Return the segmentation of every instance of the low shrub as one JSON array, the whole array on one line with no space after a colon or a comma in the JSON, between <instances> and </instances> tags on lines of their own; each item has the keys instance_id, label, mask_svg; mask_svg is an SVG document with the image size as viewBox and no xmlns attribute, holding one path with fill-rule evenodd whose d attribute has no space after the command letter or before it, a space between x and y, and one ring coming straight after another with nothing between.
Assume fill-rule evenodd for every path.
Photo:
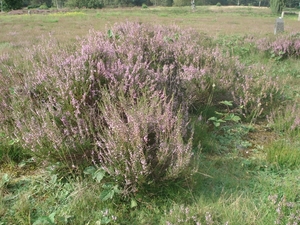
<instances>
[{"instance_id":1,"label":"low shrub","mask_svg":"<svg viewBox=\"0 0 300 225\"><path fill-rule=\"evenodd\" d=\"M131 90L125 94L122 91L115 95L115 91L103 91L100 108L104 125L98 124L102 129L94 139L98 139L96 143L96 148L102 150L93 152L94 161L99 163L109 174L126 184L126 191L129 192L135 191L141 185L145 183L159 182L176 179L182 175L187 175L189 171L192 154L192 138L184 138L186 135L187 124L184 120L182 110L177 110L177 114L174 113L174 105L173 99L169 100L167 96L159 91L151 90L151 88L144 88L137 98L135 91Z\"/></svg>"},{"instance_id":2,"label":"low shrub","mask_svg":"<svg viewBox=\"0 0 300 225\"><path fill-rule=\"evenodd\" d=\"M189 113L195 108L216 104L223 100L232 101L232 110L241 115L255 117L261 114L266 104L271 105L279 90L276 80L265 75L263 70L248 68L241 64L237 58L231 57L209 42L208 38L190 30L182 30L177 27L154 26L129 22L116 25L106 33L91 31L88 36L68 48L62 48L52 39L33 47L24 53L22 60L30 63L22 66L12 63L6 63L0 75L1 88L0 101L0 109L4 116L0 116L0 124L7 134L18 139L24 148L32 150L36 158L48 163L61 162L76 170L83 165L93 164L102 168L116 179L123 188L125 194L135 193L143 184L154 183L159 184L182 177L188 178L193 170L192 131L189 124ZM6 62L5 56L0 62Z\"/></svg>"},{"instance_id":3,"label":"low shrub","mask_svg":"<svg viewBox=\"0 0 300 225\"><path fill-rule=\"evenodd\" d=\"M294 34L278 36L275 40L265 38L261 39L259 39L256 43L257 48L261 51L269 54L271 58L273 58L279 60L287 58L292 57L298 58L300 55L300 44L299 33L292 33Z\"/></svg>"},{"instance_id":4,"label":"low shrub","mask_svg":"<svg viewBox=\"0 0 300 225\"><path fill-rule=\"evenodd\" d=\"M39 6L39 9L48 9L48 6L45 4L43 4Z\"/></svg>"},{"instance_id":5,"label":"low shrub","mask_svg":"<svg viewBox=\"0 0 300 225\"><path fill-rule=\"evenodd\" d=\"M40 7L40 5L30 4L32 5L30 5L26 8L31 9L35 9Z\"/></svg>"}]
</instances>

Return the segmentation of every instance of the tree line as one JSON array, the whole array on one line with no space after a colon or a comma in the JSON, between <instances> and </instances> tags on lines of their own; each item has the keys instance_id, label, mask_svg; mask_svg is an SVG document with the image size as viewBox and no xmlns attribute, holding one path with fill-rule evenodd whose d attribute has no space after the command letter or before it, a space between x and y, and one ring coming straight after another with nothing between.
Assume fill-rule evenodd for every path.
<instances>
[{"instance_id":1,"label":"tree line","mask_svg":"<svg viewBox=\"0 0 300 225\"><path fill-rule=\"evenodd\" d=\"M106 7L113 8L117 7L150 6L187 6L191 5L191 0L0 0L1 5L1 11L6 11L20 9L26 7L29 9L32 8L38 8L45 9L53 7L58 8L70 7L71 8L101 8ZM265 6L270 7L274 13L280 13L284 7L295 8L300 8L300 0L194 0L195 6L208 5L224 5L222 6L231 5L258 6Z\"/></svg>"}]
</instances>

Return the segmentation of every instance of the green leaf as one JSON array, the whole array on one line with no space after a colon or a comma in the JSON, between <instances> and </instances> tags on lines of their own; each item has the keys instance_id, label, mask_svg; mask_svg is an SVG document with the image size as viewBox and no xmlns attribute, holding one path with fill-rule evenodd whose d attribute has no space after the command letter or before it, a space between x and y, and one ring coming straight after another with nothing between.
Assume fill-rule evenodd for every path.
<instances>
[{"instance_id":1,"label":"green leaf","mask_svg":"<svg viewBox=\"0 0 300 225\"><path fill-rule=\"evenodd\" d=\"M43 217L39 217L33 224L34 225L46 225L51 224L49 225L54 225L56 224L52 222L50 218L46 216L41 216Z\"/></svg>"},{"instance_id":2,"label":"green leaf","mask_svg":"<svg viewBox=\"0 0 300 225\"><path fill-rule=\"evenodd\" d=\"M240 117L235 115L232 119L233 121L237 122L241 120L241 118Z\"/></svg>"},{"instance_id":3,"label":"green leaf","mask_svg":"<svg viewBox=\"0 0 300 225\"><path fill-rule=\"evenodd\" d=\"M102 185L102 188L108 190L114 189L113 188L113 187L111 183L106 183Z\"/></svg>"},{"instance_id":4,"label":"green leaf","mask_svg":"<svg viewBox=\"0 0 300 225\"><path fill-rule=\"evenodd\" d=\"M219 127L220 125L220 123L218 122L213 122L213 123L215 127Z\"/></svg>"},{"instance_id":5,"label":"green leaf","mask_svg":"<svg viewBox=\"0 0 300 225\"><path fill-rule=\"evenodd\" d=\"M235 115L232 113L225 116L227 117L223 118L228 121L228 120L232 121L237 122L242 119L240 117Z\"/></svg>"},{"instance_id":6,"label":"green leaf","mask_svg":"<svg viewBox=\"0 0 300 225\"><path fill-rule=\"evenodd\" d=\"M99 184L101 181L105 176L105 171L102 169L100 169L96 171L95 172L93 175L93 179L95 179Z\"/></svg>"},{"instance_id":7,"label":"green leaf","mask_svg":"<svg viewBox=\"0 0 300 225\"><path fill-rule=\"evenodd\" d=\"M51 223L55 224L55 218L56 212L51 213L48 217L50 219Z\"/></svg>"},{"instance_id":8,"label":"green leaf","mask_svg":"<svg viewBox=\"0 0 300 225\"><path fill-rule=\"evenodd\" d=\"M234 114L227 114L224 119L224 120L228 120L226 121L231 120L232 120L232 119L234 116Z\"/></svg>"},{"instance_id":9,"label":"green leaf","mask_svg":"<svg viewBox=\"0 0 300 225\"><path fill-rule=\"evenodd\" d=\"M113 188L114 192L118 194L121 193L121 192L118 187L118 185L115 185Z\"/></svg>"},{"instance_id":10,"label":"green leaf","mask_svg":"<svg viewBox=\"0 0 300 225\"><path fill-rule=\"evenodd\" d=\"M12 93L12 95L16 93L15 92L14 88L10 87L9 90L11 95Z\"/></svg>"},{"instance_id":11,"label":"green leaf","mask_svg":"<svg viewBox=\"0 0 300 225\"><path fill-rule=\"evenodd\" d=\"M216 121L219 120L215 117L211 117L207 120L212 121Z\"/></svg>"},{"instance_id":12,"label":"green leaf","mask_svg":"<svg viewBox=\"0 0 300 225\"><path fill-rule=\"evenodd\" d=\"M99 224L106 224L110 223L111 219L108 218L108 217L104 217L101 219L101 223Z\"/></svg>"},{"instance_id":13,"label":"green leaf","mask_svg":"<svg viewBox=\"0 0 300 225\"><path fill-rule=\"evenodd\" d=\"M133 198L131 199L131 203L130 207L133 208L137 207L137 201Z\"/></svg>"},{"instance_id":14,"label":"green leaf","mask_svg":"<svg viewBox=\"0 0 300 225\"><path fill-rule=\"evenodd\" d=\"M107 189L105 189L101 192L100 196L100 200L103 201L105 201L109 199L112 199L114 195L115 191L114 193L114 190L110 189L111 190Z\"/></svg>"},{"instance_id":15,"label":"green leaf","mask_svg":"<svg viewBox=\"0 0 300 225\"><path fill-rule=\"evenodd\" d=\"M222 116L224 115L224 113L218 112L216 110L215 114Z\"/></svg>"},{"instance_id":16,"label":"green leaf","mask_svg":"<svg viewBox=\"0 0 300 225\"><path fill-rule=\"evenodd\" d=\"M17 139L13 139L9 141L8 144L10 145L14 145L14 144L19 142L19 140Z\"/></svg>"},{"instance_id":17,"label":"green leaf","mask_svg":"<svg viewBox=\"0 0 300 225\"><path fill-rule=\"evenodd\" d=\"M92 166L90 166L86 168L84 168L86 169L82 172L87 175L92 175L96 172L96 168Z\"/></svg>"},{"instance_id":18,"label":"green leaf","mask_svg":"<svg viewBox=\"0 0 300 225\"><path fill-rule=\"evenodd\" d=\"M219 103L227 106L232 106L232 101L222 101Z\"/></svg>"},{"instance_id":19,"label":"green leaf","mask_svg":"<svg viewBox=\"0 0 300 225\"><path fill-rule=\"evenodd\" d=\"M113 31L109 29L108 32L108 36L109 38L113 38L114 37L114 33L112 32Z\"/></svg>"}]
</instances>

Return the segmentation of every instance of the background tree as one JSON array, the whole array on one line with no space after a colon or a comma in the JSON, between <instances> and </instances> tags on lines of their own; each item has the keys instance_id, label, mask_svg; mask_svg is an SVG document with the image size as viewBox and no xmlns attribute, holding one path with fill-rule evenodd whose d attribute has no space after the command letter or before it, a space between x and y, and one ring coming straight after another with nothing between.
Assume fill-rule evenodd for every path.
<instances>
[{"instance_id":1,"label":"background tree","mask_svg":"<svg viewBox=\"0 0 300 225\"><path fill-rule=\"evenodd\" d=\"M150 0L153 5L158 6L172 6L173 4L173 0Z\"/></svg>"},{"instance_id":2,"label":"background tree","mask_svg":"<svg viewBox=\"0 0 300 225\"><path fill-rule=\"evenodd\" d=\"M3 2L3 6L4 10L12 10L21 9L23 5L23 1L21 0L4 0Z\"/></svg>"},{"instance_id":3,"label":"background tree","mask_svg":"<svg viewBox=\"0 0 300 225\"><path fill-rule=\"evenodd\" d=\"M176 6L186 6L191 4L191 1L189 0L173 0L173 5Z\"/></svg>"},{"instance_id":4,"label":"background tree","mask_svg":"<svg viewBox=\"0 0 300 225\"><path fill-rule=\"evenodd\" d=\"M151 4L150 1L140 0L132 0L132 4L136 6L142 6L142 4L150 5Z\"/></svg>"},{"instance_id":5,"label":"background tree","mask_svg":"<svg viewBox=\"0 0 300 225\"><path fill-rule=\"evenodd\" d=\"M66 0L52 0L52 6L58 9L63 8L66 2Z\"/></svg>"},{"instance_id":6,"label":"background tree","mask_svg":"<svg viewBox=\"0 0 300 225\"><path fill-rule=\"evenodd\" d=\"M83 8L83 7L90 8L102 8L103 6L102 2L99 0L70 0L66 2L66 5L69 7L76 8L74 7Z\"/></svg>"},{"instance_id":7,"label":"background tree","mask_svg":"<svg viewBox=\"0 0 300 225\"><path fill-rule=\"evenodd\" d=\"M282 12L282 11L285 6L286 1L284 0L270 0L270 7L272 11L272 12L277 14Z\"/></svg>"},{"instance_id":8,"label":"background tree","mask_svg":"<svg viewBox=\"0 0 300 225\"><path fill-rule=\"evenodd\" d=\"M53 5L52 2L53 4L52 0L33 0L27 1L29 0L23 0L23 6L28 6L30 8L36 8L42 6L40 5L44 5L48 7L49 8Z\"/></svg>"},{"instance_id":9,"label":"background tree","mask_svg":"<svg viewBox=\"0 0 300 225\"><path fill-rule=\"evenodd\" d=\"M299 1L297 0L286 0L286 6L290 8L295 8L299 7Z\"/></svg>"}]
</instances>

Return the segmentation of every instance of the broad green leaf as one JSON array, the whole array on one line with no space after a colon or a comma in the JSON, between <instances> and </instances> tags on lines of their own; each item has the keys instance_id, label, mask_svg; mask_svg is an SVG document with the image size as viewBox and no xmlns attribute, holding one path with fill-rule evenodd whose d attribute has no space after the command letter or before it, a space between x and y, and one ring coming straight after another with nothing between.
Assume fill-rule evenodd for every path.
<instances>
[{"instance_id":1,"label":"broad green leaf","mask_svg":"<svg viewBox=\"0 0 300 225\"><path fill-rule=\"evenodd\" d=\"M97 170L95 173L94 172L93 179L94 179L99 183L100 183L102 179L103 179L105 175L105 171L102 169Z\"/></svg>"},{"instance_id":2,"label":"broad green leaf","mask_svg":"<svg viewBox=\"0 0 300 225\"><path fill-rule=\"evenodd\" d=\"M113 187L113 191L118 194L121 193L121 192L118 187L118 185L116 185Z\"/></svg>"},{"instance_id":3,"label":"broad green leaf","mask_svg":"<svg viewBox=\"0 0 300 225\"><path fill-rule=\"evenodd\" d=\"M32 224L35 225L50 225L48 224L52 225L55 225L55 223L53 223L49 217L45 216L41 217L40 217Z\"/></svg>"},{"instance_id":4,"label":"broad green leaf","mask_svg":"<svg viewBox=\"0 0 300 225\"><path fill-rule=\"evenodd\" d=\"M219 115L223 116L224 114L225 113L217 112L218 111L214 112L218 115Z\"/></svg>"},{"instance_id":5,"label":"broad green leaf","mask_svg":"<svg viewBox=\"0 0 300 225\"><path fill-rule=\"evenodd\" d=\"M215 117L211 117L207 120L212 121L216 121L218 119Z\"/></svg>"},{"instance_id":6,"label":"broad green leaf","mask_svg":"<svg viewBox=\"0 0 300 225\"><path fill-rule=\"evenodd\" d=\"M241 118L240 117L235 115L232 119L233 121L237 122L241 120Z\"/></svg>"},{"instance_id":7,"label":"broad green leaf","mask_svg":"<svg viewBox=\"0 0 300 225\"><path fill-rule=\"evenodd\" d=\"M241 118L240 117L235 115L233 113L226 115L227 116L223 119L227 120L230 120L236 122L238 122Z\"/></svg>"},{"instance_id":8,"label":"broad green leaf","mask_svg":"<svg viewBox=\"0 0 300 225\"><path fill-rule=\"evenodd\" d=\"M51 223L55 224L55 218L56 212L51 213L48 217L50 219Z\"/></svg>"},{"instance_id":9,"label":"broad green leaf","mask_svg":"<svg viewBox=\"0 0 300 225\"><path fill-rule=\"evenodd\" d=\"M108 218L110 217L103 217L101 220L101 224L109 224L111 220L111 219Z\"/></svg>"},{"instance_id":10,"label":"broad green leaf","mask_svg":"<svg viewBox=\"0 0 300 225\"><path fill-rule=\"evenodd\" d=\"M219 103L227 106L232 106L232 101L222 101Z\"/></svg>"},{"instance_id":11,"label":"broad green leaf","mask_svg":"<svg viewBox=\"0 0 300 225\"><path fill-rule=\"evenodd\" d=\"M234 116L234 114L227 114L224 119L225 120L232 120L232 119Z\"/></svg>"},{"instance_id":12,"label":"broad green leaf","mask_svg":"<svg viewBox=\"0 0 300 225\"><path fill-rule=\"evenodd\" d=\"M102 185L102 189L103 188L107 190L109 190L113 189L113 187L111 183L105 183Z\"/></svg>"},{"instance_id":13,"label":"broad green leaf","mask_svg":"<svg viewBox=\"0 0 300 225\"><path fill-rule=\"evenodd\" d=\"M90 167L85 168L84 172L83 170L84 174L89 175L91 175L95 173L96 169L96 168L92 166L88 166Z\"/></svg>"},{"instance_id":14,"label":"broad green leaf","mask_svg":"<svg viewBox=\"0 0 300 225\"><path fill-rule=\"evenodd\" d=\"M131 200L131 206L130 207L132 208L137 207L137 202L133 197Z\"/></svg>"},{"instance_id":15,"label":"broad green leaf","mask_svg":"<svg viewBox=\"0 0 300 225\"><path fill-rule=\"evenodd\" d=\"M109 199L112 199L114 195L114 191L110 189L111 190L107 189L105 189L101 192L100 196L100 200L103 201L105 201Z\"/></svg>"},{"instance_id":16,"label":"broad green leaf","mask_svg":"<svg viewBox=\"0 0 300 225\"><path fill-rule=\"evenodd\" d=\"M213 122L213 123L215 127L219 127L220 125L220 123L218 122Z\"/></svg>"}]
</instances>

